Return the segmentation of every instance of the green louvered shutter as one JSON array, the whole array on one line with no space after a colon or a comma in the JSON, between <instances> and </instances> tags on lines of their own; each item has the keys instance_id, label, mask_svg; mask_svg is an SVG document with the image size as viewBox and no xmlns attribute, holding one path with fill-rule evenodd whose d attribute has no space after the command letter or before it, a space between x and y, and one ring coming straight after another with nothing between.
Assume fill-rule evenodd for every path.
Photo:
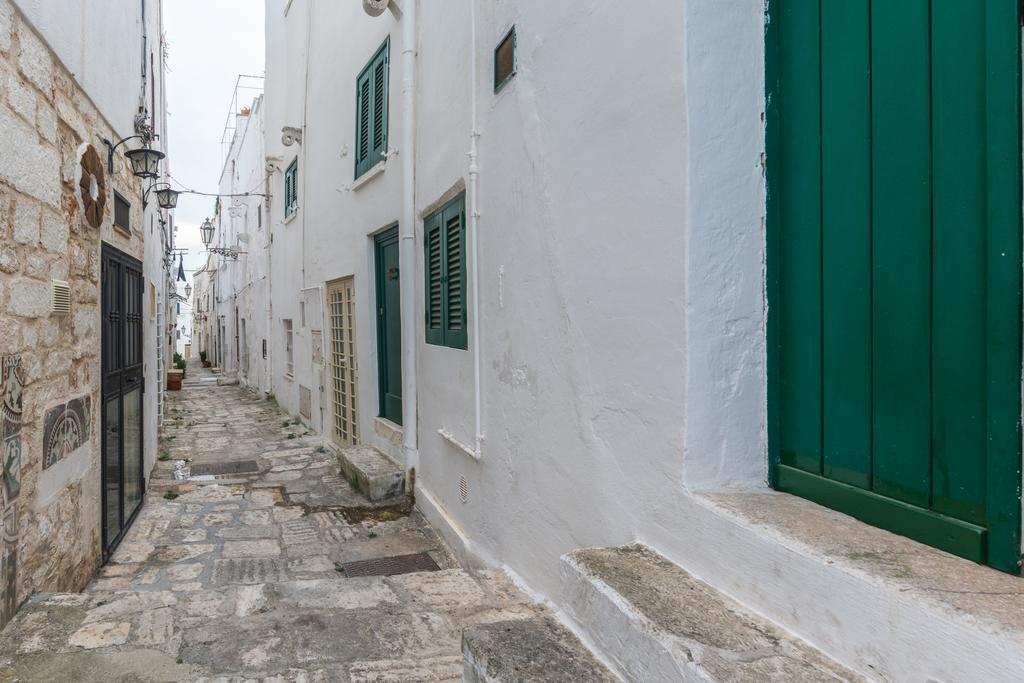
<instances>
[{"instance_id":1,"label":"green louvered shutter","mask_svg":"<svg viewBox=\"0 0 1024 683\"><path fill-rule=\"evenodd\" d=\"M464 196L460 195L436 212L427 217L424 222L426 343L464 349L468 347L466 298L465 225Z\"/></svg>"},{"instance_id":2,"label":"green louvered shutter","mask_svg":"<svg viewBox=\"0 0 1024 683\"><path fill-rule=\"evenodd\" d=\"M382 160L387 146L388 80L388 57L389 43L386 41L362 71L357 79L355 177L357 178Z\"/></svg>"},{"instance_id":3,"label":"green louvered shutter","mask_svg":"<svg viewBox=\"0 0 1024 683\"><path fill-rule=\"evenodd\" d=\"M297 158L288 167L285 173L284 212L285 218L294 213L297 207Z\"/></svg>"},{"instance_id":4,"label":"green louvered shutter","mask_svg":"<svg viewBox=\"0 0 1024 683\"><path fill-rule=\"evenodd\" d=\"M444 247L446 284L445 311L445 345L455 348L467 349L465 290L465 233L463 201L461 196L456 201L451 203L443 213L442 219L444 224Z\"/></svg>"},{"instance_id":5,"label":"green louvered shutter","mask_svg":"<svg viewBox=\"0 0 1024 683\"><path fill-rule=\"evenodd\" d=\"M426 342L433 344L444 344L443 277L444 261L442 257L442 241L441 220L440 213L435 213L425 221L425 281L426 300L425 304L426 324Z\"/></svg>"},{"instance_id":6,"label":"green louvered shutter","mask_svg":"<svg viewBox=\"0 0 1024 683\"><path fill-rule=\"evenodd\" d=\"M387 54L386 49L378 54L373 67L373 109L372 148L370 154L374 164L383 159L383 155L386 151L387 125L387 73L388 69Z\"/></svg>"}]
</instances>

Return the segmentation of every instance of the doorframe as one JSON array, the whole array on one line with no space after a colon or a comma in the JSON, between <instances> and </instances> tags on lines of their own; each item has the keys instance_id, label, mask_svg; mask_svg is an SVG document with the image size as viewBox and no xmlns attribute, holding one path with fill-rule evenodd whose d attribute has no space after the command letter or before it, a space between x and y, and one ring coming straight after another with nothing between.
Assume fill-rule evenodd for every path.
<instances>
[{"instance_id":1,"label":"doorframe","mask_svg":"<svg viewBox=\"0 0 1024 683\"><path fill-rule=\"evenodd\" d=\"M385 305L384 291L385 285L385 274L382 267L382 260L383 248L390 244L399 242L399 228L397 224L373 235L373 253L375 293L375 311L377 338L378 408L378 417L391 421L385 417L386 405L387 355L385 351L385 341L386 333L385 316L381 316L379 312ZM399 281L403 274L399 270Z\"/></svg>"},{"instance_id":2,"label":"doorframe","mask_svg":"<svg viewBox=\"0 0 1024 683\"><path fill-rule=\"evenodd\" d=\"M1012 201L988 202L987 279L987 382L986 524L981 542L986 565L1017 575L1021 570L1022 501L1021 497L1022 339L1022 198L1022 158L1021 9L1019 0L989 0L986 4L986 65L1001 64L1001 68L986 70L987 198L1006 197ZM779 256L779 201L773 189L780 184L780 93L778 54L778 22L771 19L779 0L769 0L765 15L765 89L766 267L767 407L769 486L793 493L903 535L919 538L922 531L934 534L931 517L945 517L937 513L900 515L912 506L809 474L804 475L781 464L779 443L780 349L779 321L775 312L781 304L777 263ZM872 507L868 515L850 509L853 496ZM1012 84L995 78L994 74L1012 73ZM826 504L821 499L836 495L846 500ZM1008 118L992 112L1014 111ZM1012 294L1012 310L1006 300Z\"/></svg>"},{"instance_id":3,"label":"doorframe","mask_svg":"<svg viewBox=\"0 0 1024 683\"><path fill-rule=\"evenodd\" d=\"M123 251L105 242L101 242L100 312L101 320L100 350L101 362L100 385L100 438L101 550L102 563L105 563L116 550L145 504L146 485L145 462L145 403L146 379L143 369L145 365L144 340L145 317L143 313L140 325L138 344L140 356L139 370L140 374L139 443L139 473L140 499L138 507L123 519L117 535L113 540L108 539L106 521L108 494L105 479L106 462L108 458L106 432L107 402L110 397L105 390L108 367L106 350L104 344L107 326L104 314L104 281L103 268L108 256L120 261L122 265L136 268L141 276L144 272L142 262ZM124 394L123 385L118 388L119 440L117 457L119 461L119 515L124 516L125 471L124 462ZM145 294L145 277L139 277L143 285L138 294L141 312L143 298ZM123 290L124 280L122 271L119 293L123 307L125 298ZM124 347L122 339L120 353L123 359ZM122 310L122 316L126 316L128 311Z\"/></svg>"}]
</instances>

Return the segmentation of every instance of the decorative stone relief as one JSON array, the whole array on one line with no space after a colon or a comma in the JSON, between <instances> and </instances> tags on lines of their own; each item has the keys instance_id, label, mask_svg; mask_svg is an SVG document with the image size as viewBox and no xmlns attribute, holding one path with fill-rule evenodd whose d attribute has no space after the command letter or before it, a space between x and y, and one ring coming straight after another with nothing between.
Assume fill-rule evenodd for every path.
<instances>
[{"instance_id":1,"label":"decorative stone relief","mask_svg":"<svg viewBox=\"0 0 1024 683\"><path fill-rule=\"evenodd\" d=\"M90 397L80 397L50 409L46 414L44 420L43 470L48 468L83 445L89 438L89 419Z\"/></svg>"},{"instance_id":2,"label":"decorative stone relief","mask_svg":"<svg viewBox=\"0 0 1024 683\"><path fill-rule=\"evenodd\" d=\"M3 446L3 478L5 503L12 502L20 494L21 472L21 433L24 379L22 375L20 356L7 356L0 359L0 373L2 373L2 398L3 428L2 432Z\"/></svg>"},{"instance_id":3,"label":"decorative stone relief","mask_svg":"<svg viewBox=\"0 0 1024 683\"><path fill-rule=\"evenodd\" d=\"M80 161L78 171L79 198L86 221L91 227L98 228L102 225L107 194L104 163L93 146L89 144L83 144L79 150Z\"/></svg>"},{"instance_id":4,"label":"decorative stone relief","mask_svg":"<svg viewBox=\"0 0 1024 683\"><path fill-rule=\"evenodd\" d=\"M0 395L0 408L2 412L2 440L3 474L2 543L0 547L0 585L3 591L3 597L0 603L0 623L6 623L15 613L17 606L17 552L19 536L18 512L16 500L20 493L22 444L21 438L24 384L20 355L0 357L0 379L2 391Z\"/></svg>"}]
</instances>

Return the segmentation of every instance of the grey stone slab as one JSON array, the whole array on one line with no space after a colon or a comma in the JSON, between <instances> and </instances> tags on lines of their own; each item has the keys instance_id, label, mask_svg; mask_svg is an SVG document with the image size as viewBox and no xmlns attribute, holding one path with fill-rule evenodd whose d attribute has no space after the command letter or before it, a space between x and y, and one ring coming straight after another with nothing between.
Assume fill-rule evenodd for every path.
<instances>
[{"instance_id":1,"label":"grey stone slab","mask_svg":"<svg viewBox=\"0 0 1024 683\"><path fill-rule=\"evenodd\" d=\"M478 625L465 629L462 636L462 649L464 657L463 680L469 683L498 683L586 681L590 683L613 683L619 680L605 667L566 629L550 618L535 618Z\"/></svg>"},{"instance_id":2,"label":"grey stone slab","mask_svg":"<svg viewBox=\"0 0 1024 683\"><path fill-rule=\"evenodd\" d=\"M340 450L338 456L342 471L349 481L353 482L357 489L372 501L377 501L401 495L404 491L404 468L379 450L368 446L354 446Z\"/></svg>"},{"instance_id":3,"label":"grey stone slab","mask_svg":"<svg viewBox=\"0 0 1024 683\"><path fill-rule=\"evenodd\" d=\"M589 637L633 680L658 681L697 679L712 681L862 681L862 677L836 663L817 650L749 610L642 545L615 548L583 549L563 557L564 588L577 622L587 625Z\"/></svg>"}]
</instances>

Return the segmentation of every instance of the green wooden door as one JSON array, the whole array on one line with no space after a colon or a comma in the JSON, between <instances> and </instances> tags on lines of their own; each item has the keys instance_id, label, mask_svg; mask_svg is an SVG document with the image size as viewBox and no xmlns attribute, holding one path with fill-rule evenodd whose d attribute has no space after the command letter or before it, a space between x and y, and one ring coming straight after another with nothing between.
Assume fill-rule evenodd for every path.
<instances>
[{"instance_id":1,"label":"green wooden door","mask_svg":"<svg viewBox=\"0 0 1024 683\"><path fill-rule=\"evenodd\" d=\"M401 320L400 316L399 259L399 241L398 228L394 227L375 238L375 256L377 311L378 371L380 404L379 409L380 416L402 425Z\"/></svg>"},{"instance_id":2,"label":"green wooden door","mask_svg":"<svg viewBox=\"0 0 1024 683\"><path fill-rule=\"evenodd\" d=\"M771 0L768 13L768 89L770 428L773 485L918 540L1007 571L1020 569L1021 246L1019 17L1016 0Z\"/></svg>"}]
</instances>

